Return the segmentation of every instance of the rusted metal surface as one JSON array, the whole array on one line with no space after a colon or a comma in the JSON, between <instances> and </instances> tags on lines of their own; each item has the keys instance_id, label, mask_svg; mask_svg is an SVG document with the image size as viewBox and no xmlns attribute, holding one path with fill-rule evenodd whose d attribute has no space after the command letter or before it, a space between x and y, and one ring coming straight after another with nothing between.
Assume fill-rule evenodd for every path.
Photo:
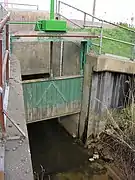
<instances>
[{"instance_id":1,"label":"rusted metal surface","mask_svg":"<svg viewBox=\"0 0 135 180\"><path fill-rule=\"evenodd\" d=\"M9 52L9 26L10 25L6 24L6 50ZM8 52L6 67L6 79L8 83L9 80L9 54Z\"/></svg>"},{"instance_id":2,"label":"rusted metal surface","mask_svg":"<svg viewBox=\"0 0 135 180\"><path fill-rule=\"evenodd\" d=\"M2 76L3 78L6 70L6 75L7 73L7 65L9 62L8 63L9 52L10 51L6 50L3 62L2 72ZM9 72L9 69L8 70ZM8 74L9 74L9 73L8 72ZM7 80L7 77L6 78Z\"/></svg>"},{"instance_id":3,"label":"rusted metal surface","mask_svg":"<svg viewBox=\"0 0 135 180\"><path fill-rule=\"evenodd\" d=\"M2 132L2 134L6 132L4 120L3 107L3 92L1 92L0 95L0 121ZM3 91L3 82L2 69L3 65L2 52L2 34L0 34L0 86L2 89Z\"/></svg>"},{"instance_id":4,"label":"rusted metal surface","mask_svg":"<svg viewBox=\"0 0 135 180\"><path fill-rule=\"evenodd\" d=\"M5 147L3 143L4 142L0 142L0 180L4 180L5 173L4 172L4 166L5 152Z\"/></svg>"},{"instance_id":5,"label":"rusted metal surface","mask_svg":"<svg viewBox=\"0 0 135 180\"><path fill-rule=\"evenodd\" d=\"M9 19L10 15L10 12L1 20L0 25L0 30L1 32L3 28L6 24Z\"/></svg>"},{"instance_id":6,"label":"rusted metal surface","mask_svg":"<svg viewBox=\"0 0 135 180\"><path fill-rule=\"evenodd\" d=\"M8 41L6 37L10 38L9 37L9 29L8 25L7 27L5 26L7 22L9 19L10 13L7 13L6 11L1 5L1 10L0 15L1 13L1 19L2 19L0 23L0 86L1 90L0 95L0 137L1 140L0 145L0 179L3 180L5 179L5 159L5 141L3 141L5 137L6 129L6 119L3 112L4 108L6 111L8 102L7 98L8 96L8 88L6 83L5 74L7 75L9 70L9 69L6 68L10 65L6 65L9 63L8 59L9 55L9 51L8 50L5 52L6 49L8 49ZM5 35L5 31L6 29L6 33ZM5 15L6 12L7 14ZM7 79L7 76L6 77Z\"/></svg>"}]
</instances>

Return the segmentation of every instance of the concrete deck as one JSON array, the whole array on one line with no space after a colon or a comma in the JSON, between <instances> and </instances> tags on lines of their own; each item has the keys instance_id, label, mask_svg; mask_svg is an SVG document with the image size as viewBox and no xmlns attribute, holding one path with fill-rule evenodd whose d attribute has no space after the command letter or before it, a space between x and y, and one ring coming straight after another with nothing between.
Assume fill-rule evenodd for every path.
<instances>
[{"instance_id":1,"label":"concrete deck","mask_svg":"<svg viewBox=\"0 0 135 180\"><path fill-rule=\"evenodd\" d=\"M14 120L25 133L27 137L26 139L12 140L8 140L6 144L5 161L5 174L6 180L33 180L33 174L31 160L31 156L30 152L28 136L25 118L24 108L23 95L22 87L21 82L20 65L18 60L14 57L12 57L11 60L11 76L10 83L9 88L10 86L9 95L9 102L7 111L9 116ZM7 122L7 132L8 136L12 137L17 135L21 135L18 131L11 123L8 119Z\"/></svg>"}]
</instances>

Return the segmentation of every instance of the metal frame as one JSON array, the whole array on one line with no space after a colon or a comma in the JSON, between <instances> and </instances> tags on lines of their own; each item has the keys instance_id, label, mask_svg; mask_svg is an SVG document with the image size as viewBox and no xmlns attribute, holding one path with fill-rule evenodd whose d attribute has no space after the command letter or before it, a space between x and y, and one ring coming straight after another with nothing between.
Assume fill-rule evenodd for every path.
<instances>
[{"instance_id":1,"label":"metal frame","mask_svg":"<svg viewBox=\"0 0 135 180\"><path fill-rule=\"evenodd\" d=\"M94 44L92 45L99 47L99 55L102 54L102 47L103 39L106 39L112 41L123 43L128 45L135 46L135 44L133 43L128 42L117 39L112 38L104 36L103 35L103 27L104 23L109 24L116 27L120 28L127 31L135 33L135 30L130 29L126 27L119 25L116 24L102 19L96 17L88 13L73 6L61 1L58 1L57 8L58 9L57 16L58 14L59 18L61 17L66 18L66 20L70 21L70 22L79 27L82 29L90 27L91 28L98 28L102 29L100 31L100 36L99 34L100 40L99 44L92 43ZM61 4L62 4L69 7L74 9L84 14L84 17L83 26L81 27L67 18L63 16L60 12L60 8ZM94 22L94 19L99 21L100 23L101 21L101 26L96 26L93 24L89 26L86 25L86 15L91 17L93 22Z\"/></svg>"}]
</instances>

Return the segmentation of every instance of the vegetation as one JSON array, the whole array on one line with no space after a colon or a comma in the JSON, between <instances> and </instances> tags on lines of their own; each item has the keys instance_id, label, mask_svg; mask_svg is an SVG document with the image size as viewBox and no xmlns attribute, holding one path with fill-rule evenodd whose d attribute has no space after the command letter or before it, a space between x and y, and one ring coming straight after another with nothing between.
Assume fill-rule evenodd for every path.
<instances>
[{"instance_id":1,"label":"vegetation","mask_svg":"<svg viewBox=\"0 0 135 180\"><path fill-rule=\"evenodd\" d=\"M112 54L129 58L134 58L135 52L133 45L131 45L124 43L113 41L103 37L113 38L117 40L119 40L135 44L135 33L130 31L119 28L111 28L109 29L103 29L103 33L102 50L102 54L106 53L111 54ZM83 32L88 32L94 35L100 35L101 29L92 28L90 29L78 29L80 28L70 29L69 27L69 30ZM100 39L93 39L92 42L93 42L92 51L93 49L95 53L98 54L100 48L94 45L95 44L99 45Z\"/></svg>"},{"instance_id":2,"label":"vegetation","mask_svg":"<svg viewBox=\"0 0 135 180\"><path fill-rule=\"evenodd\" d=\"M95 147L98 151L100 155L100 158L102 158L108 162L108 160L111 160L111 164L110 166L113 171L119 176L117 179L131 180L135 180L135 160L134 162L135 156L135 143L134 139L135 135L135 105L134 100L135 102L134 95L134 81L133 83L133 87L129 87L129 92L128 98L125 94L125 108L121 109L114 109L110 110L104 105L106 107L106 111L104 116L101 118L100 116L100 121L102 120L107 123L106 124L105 129L97 135L97 138L93 141L94 145L91 145L91 147Z\"/></svg>"}]
</instances>

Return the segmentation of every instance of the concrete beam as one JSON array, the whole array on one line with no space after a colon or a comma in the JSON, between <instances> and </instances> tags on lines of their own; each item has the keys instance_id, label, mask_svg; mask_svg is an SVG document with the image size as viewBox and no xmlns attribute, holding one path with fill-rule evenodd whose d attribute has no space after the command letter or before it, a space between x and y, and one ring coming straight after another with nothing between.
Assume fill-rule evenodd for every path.
<instances>
[{"instance_id":1,"label":"concrete beam","mask_svg":"<svg viewBox=\"0 0 135 180\"><path fill-rule=\"evenodd\" d=\"M113 57L108 55L92 56L87 55L87 56L90 61L92 57L95 57L95 65L93 69L93 71L100 72L104 71L115 72L130 74L135 74L135 63L134 61L126 60L123 58L123 60L121 56L121 58L117 57Z\"/></svg>"}]
</instances>

